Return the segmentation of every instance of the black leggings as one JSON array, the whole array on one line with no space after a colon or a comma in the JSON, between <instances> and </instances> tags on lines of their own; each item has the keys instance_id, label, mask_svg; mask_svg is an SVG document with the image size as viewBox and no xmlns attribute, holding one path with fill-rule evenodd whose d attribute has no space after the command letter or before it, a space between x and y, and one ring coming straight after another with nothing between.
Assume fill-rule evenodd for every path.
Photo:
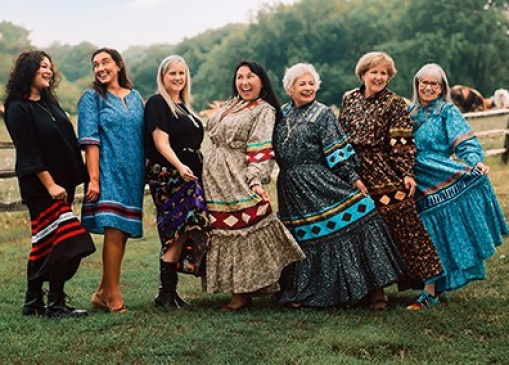
<instances>
[{"instance_id":1,"label":"black leggings","mask_svg":"<svg viewBox=\"0 0 509 365\"><path fill-rule=\"evenodd\" d=\"M63 292L64 288L65 282L73 277L77 271L81 261L81 258L76 258L65 261L53 269L48 273L49 291L53 293L59 293ZM28 280L28 291L38 291L42 290L43 282L45 280L39 279L33 280Z\"/></svg>"}]
</instances>

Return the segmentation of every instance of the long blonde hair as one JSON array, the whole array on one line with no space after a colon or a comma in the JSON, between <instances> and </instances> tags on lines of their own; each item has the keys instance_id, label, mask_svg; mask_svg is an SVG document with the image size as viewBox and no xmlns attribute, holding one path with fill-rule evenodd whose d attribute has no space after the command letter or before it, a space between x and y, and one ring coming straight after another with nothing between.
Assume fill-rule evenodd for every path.
<instances>
[{"instance_id":1,"label":"long blonde hair","mask_svg":"<svg viewBox=\"0 0 509 365\"><path fill-rule=\"evenodd\" d=\"M173 115L178 118L178 115L184 115L185 111L181 110L178 106L172 99L165 87L163 80L165 74L169 68L179 63L184 65L186 75L185 76L185 83L184 87L180 92L180 98L187 109L194 115L191 105L191 80L189 68L183 57L179 55L171 55L163 59L158 69L156 80L157 84L157 93L163 97L167 103Z\"/></svg>"}]
</instances>

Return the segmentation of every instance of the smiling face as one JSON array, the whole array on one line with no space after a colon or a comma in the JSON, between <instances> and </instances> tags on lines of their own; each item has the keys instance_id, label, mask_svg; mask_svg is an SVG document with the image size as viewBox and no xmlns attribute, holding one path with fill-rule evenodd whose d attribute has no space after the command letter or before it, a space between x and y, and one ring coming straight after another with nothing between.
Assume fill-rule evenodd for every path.
<instances>
[{"instance_id":1,"label":"smiling face","mask_svg":"<svg viewBox=\"0 0 509 365\"><path fill-rule=\"evenodd\" d=\"M31 87L31 97L38 99L40 94L40 90L50 87L51 82L53 77L53 70L52 65L50 61L47 57L43 57L40 63L40 65L34 76Z\"/></svg>"},{"instance_id":2,"label":"smiling face","mask_svg":"<svg viewBox=\"0 0 509 365\"><path fill-rule=\"evenodd\" d=\"M176 63L168 67L166 71L163 76L163 83L168 93L172 98L175 102L180 102L180 92L184 89L186 81L186 69L184 64L180 63Z\"/></svg>"},{"instance_id":3,"label":"smiling face","mask_svg":"<svg viewBox=\"0 0 509 365\"><path fill-rule=\"evenodd\" d=\"M109 53L105 52L101 52L94 56L92 63L93 63L93 69L95 77L97 81L104 85L110 85L113 83L118 83L118 74L121 68L121 66L117 64Z\"/></svg>"},{"instance_id":4,"label":"smiling face","mask_svg":"<svg viewBox=\"0 0 509 365\"><path fill-rule=\"evenodd\" d=\"M435 77L431 76L425 76L418 80L418 89L419 101L422 106L426 106L430 103L435 100L441 95L442 91L442 85L439 80Z\"/></svg>"},{"instance_id":5,"label":"smiling face","mask_svg":"<svg viewBox=\"0 0 509 365\"><path fill-rule=\"evenodd\" d=\"M389 80L389 76L387 66L380 64L369 69L362 75L362 79L365 85L365 96L370 97L375 96L379 92L383 90L387 85Z\"/></svg>"},{"instance_id":6,"label":"smiling face","mask_svg":"<svg viewBox=\"0 0 509 365\"><path fill-rule=\"evenodd\" d=\"M253 72L248 66L242 66L237 70L236 77L236 86L237 92L242 99L248 101L253 101L259 98L261 90L263 86L260 77Z\"/></svg>"},{"instance_id":7,"label":"smiling face","mask_svg":"<svg viewBox=\"0 0 509 365\"><path fill-rule=\"evenodd\" d=\"M293 84L288 93L292 99L296 107L300 107L303 105L310 103L315 100L316 94L316 83L313 77L310 73L306 73L296 78Z\"/></svg>"}]
</instances>

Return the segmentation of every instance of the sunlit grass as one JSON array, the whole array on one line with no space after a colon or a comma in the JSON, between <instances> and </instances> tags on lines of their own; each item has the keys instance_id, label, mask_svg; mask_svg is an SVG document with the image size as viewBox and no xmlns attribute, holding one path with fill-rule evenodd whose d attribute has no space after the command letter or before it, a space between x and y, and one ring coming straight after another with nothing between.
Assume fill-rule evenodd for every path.
<instances>
[{"instance_id":1,"label":"sunlit grass","mask_svg":"<svg viewBox=\"0 0 509 365\"><path fill-rule=\"evenodd\" d=\"M403 307L415 297L415 292L398 293L394 287L389 288L390 306L386 312L372 312L364 308L299 309L293 310L279 307L270 296L255 298L253 309L242 313L220 313L215 309L227 299L228 295L211 295L202 293L200 279L181 274L179 290L191 304L190 308L176 312L157 311L151 303L158 286L158 257L159 247L151 202L148 196L145 202L144 239L129 240L123 267L122 289L129 311L125 316L93 311L91 317L73 320L52 320L45 318L27 318L20 315L25 287L26 258L30 247L28 212L0 213L0 276L1 280L0 315L0 364L237 364L506 364L509 357L509 258L508 239L487 263L488 280L471 284L467 288L450 294L441 306L411 313ZM65 288L72 298L71 305L88 309L90 296L96 288L100 276L102 236L94 236L98 251L84 260L77 274ZM490 175L506 214L509 218L509 169L494 156L487 161L492 168ZM274 184L268 190L275 196Z\"/></svg>"}]
</instances>

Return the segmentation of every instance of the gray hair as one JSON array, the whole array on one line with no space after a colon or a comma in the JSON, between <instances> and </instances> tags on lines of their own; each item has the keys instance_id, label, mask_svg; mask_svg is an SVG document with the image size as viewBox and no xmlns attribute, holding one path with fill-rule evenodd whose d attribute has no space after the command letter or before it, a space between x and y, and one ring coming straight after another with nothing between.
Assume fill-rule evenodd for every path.
<instances>
[{"instance_id":1,"label":"gray hair","mask_svg":"<svg viewBox=\"0 0 509 365\"><path fill-rule=\"evenodd\" d=\"M321 82L320 77L318 73L312 64L306 63L298 63L286 69L283 79L283 86L288 95L290 91L295 82L297 78L307 73L311 75L314 80L316 86L316 90L318 90L320 86Z\"/></svg>"},{"instance_id":2,"label":"gray hair","mask_svg":"<svg viewBox=\"0 0 509 365\"><path fill-rule=\"evenodd\" d=\"M442 87L441 97L447 102L452 102L450 94L450 88L445 71L442 68L442 67L435 63L428 63L422 67L415 75L413 81L413 93L412 102L416 104L419 103L418 83L425 77L435 77Z\"/></svg>"},{"instance_id":3,"label":"gray hair","mask_svg":"<svg viewBox=\"0 0 509 365\"><path fill-rule=\"evenodd\" d=\"M191 79L188 66L183 57L176 55L171 55L162 60L158 69L156 78L157 86L157 93L161 95L167 103L172 113L175 117L179 116L176 114L184 114L184 111L180 110L177 105L172 99L167 91L163 81L164 75L170 67L180 63L184 66L186 74L184 87L180 93L180 98L188 110L192 112L192 109L190 105L191 101Z\"/></svg>"}]
</instances>

